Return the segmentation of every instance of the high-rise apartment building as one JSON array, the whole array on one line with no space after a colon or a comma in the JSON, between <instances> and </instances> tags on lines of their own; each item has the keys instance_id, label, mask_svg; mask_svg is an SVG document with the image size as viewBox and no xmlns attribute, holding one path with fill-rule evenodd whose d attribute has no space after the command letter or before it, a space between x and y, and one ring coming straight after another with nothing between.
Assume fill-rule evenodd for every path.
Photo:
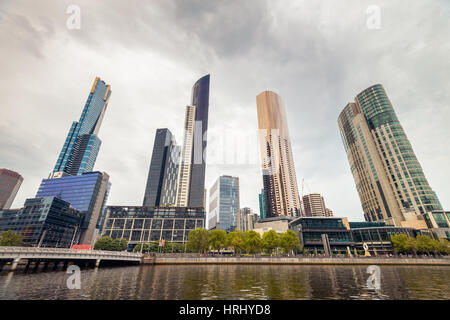
<instances>
[{"instance_id":1,"label":"high-rise apartment building","mask_svg":"<svg viewBox=\"0 0 450 320\"><path fill-rule=\"evenodd\" d=\"M255 223L258 221L258 216L257 214L252 212L251 208L245 207L240 209L240 221L239 225L240 225L239 231L245 232L246 231L254 230Z\"/></svg>"},{"instance_id":2,"label":"high-rise apartment building","mask_svg":"<svg viewBox=\"0 0 450 320\"><path fill-rule=\"evenodd\" d=\"M348 104L341 113L338 119L338 124L345 149L361 202L366 221L384 221L388 224L396 226L410 226L418 228L426 228L421 214L436 210L443 210L436 195L428 183L421 166L403 129L395 113L392 105L382 85L378 84L366 89L356 96L355 101Z\"/></svg>"},{"instance_id":3,"label":"high-rise apartment building","mask_svg":"<svg viewBox=\"0 0 450 320\"><path fill-rule=\"evenodd\" d=\"M191 105L186 107L186 114L185 118L183 146L182 146L177 195L177 205L183 207L204 207L205 203L205 190L204 185L206 164L205 160L206 154L209 102L210 75L206 75L197 81L193 86L192 93Z\"/></svg>"},{"instance_id":4,"label":"high-rise apartment building","mask_svg":"<svg viewBox=\"0 0 450 320\"><path fill-rule=\"evenodd\" d=\"M186 110L184 126L184 132L183 143L181 151L181 155L179 167L178 180L177 196L176 201L178 207L187 207L189 201L190 181L190 177L192 170L192 156L194 136L195 114L196 109L195 106L186 106Z\"/></svg>"},{"instance_id":5,"label":"high-rise apartment building","mask_svg":"<svg viewBox=\"0 0 450 320\"><path fill-rule=\"evenodd\" d=\"M165 128L156 130L155 138L149 172L145 192L143 206L172 206L176 205L176 201L178 177L178 170L179 148L176 144L175 139L169 129Z\"/></svg>"},{"instance_id":6,"label":"high-rise apartment building","mask_svg":"<svg viewBox=\"0 0 450 320\"><path fill-rule=\"evenodd\" d=\"M207 218L208 222L208 229L219 229L227 231L233 231L239 227L239 210L240 206L239 185L239 178L225 175L218 178L210 190L209 203L209 210Z\"/></svg>"},{"instance_id":7,"label":"high-rise apartment building","mask_svg":"<svg viewBox=\"0 0 450 320\"><path fill-rule=\"evenodd\" d=\"M257 96L257 106L260 148L261 155L265 203L266 203L267 217L288 216L294 217L301 215L301 205L299 197L296 177L288 128L285 110L281 99L276 93L269 91L265 91Z\"/></svg>"},{"instance_id":8,"label":"high-rise apartment building","mask_svg":"<svg viewBox=\"0 0 450 320\"><path fill-rule=\"evenodd\" d=\"M101 143L101 141L97 136L106 110L111 93L110 85L108 85L103 81L97 77L94 82L83 110L80 118L78 122L73 122L56 164L53 170L53 174L59 176L63 173L67 175L78 175L83 173L92 171L94 167Z\"/></svg>"},{"instance_id":9,"label":"high-rise apartment building","mask_svg":"<svg viewBox=\"0 0 450 320\"><path fill-rule=\"evenodd\" d=\"M14 171L2 168L0 171L0 210L4 209L8 209L10 208L21 185L23 181L23 177L21 175Z\"/></svg>"},{"instance_id":10,"label":"high-rise apartment building","mask_svg":"<svg viewBox=\"0 0 450 320\"><path fill-rule=\"evenodd\" d=\"M43 179L35 198L54 196L67 202L81 213L80 233L80 239L76 239L76 243L92 245L102 228L104 222L106 211L106 204L111 184L109 181L109 175L104 172L92 172L74 176L67 176L59 178L49 179Z\"/></svg>"},{"instance_id":11,"label":"high-rise apartment building","mask_svg":"<svg viewBox=\"0 0 450 320\"><path fill-rule=\"evenodd\" d=\"M303 198L303 205L304 209L303 216L310 217L318 216L322 216L333 217L333 211L326 207L324 199L322 195L318 193L310 193L312 194L304 195Z\"/></svg>"}]
</instances>

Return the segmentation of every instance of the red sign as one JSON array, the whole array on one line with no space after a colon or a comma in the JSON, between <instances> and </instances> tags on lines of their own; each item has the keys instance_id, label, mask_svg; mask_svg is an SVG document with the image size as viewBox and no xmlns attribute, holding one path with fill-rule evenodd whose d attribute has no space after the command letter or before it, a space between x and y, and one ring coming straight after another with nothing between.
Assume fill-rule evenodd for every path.
<instances>
[{"instance_id":1,"label":"red sign","mask_svg":"<svg viewBox=\"0 0 450 320\"><path fill-rule=\"evenodd\" d=\"M92 250L92 245L72 245L71 249L72 247L72 249L85 250Z\"/></svg>"}]
</instances>

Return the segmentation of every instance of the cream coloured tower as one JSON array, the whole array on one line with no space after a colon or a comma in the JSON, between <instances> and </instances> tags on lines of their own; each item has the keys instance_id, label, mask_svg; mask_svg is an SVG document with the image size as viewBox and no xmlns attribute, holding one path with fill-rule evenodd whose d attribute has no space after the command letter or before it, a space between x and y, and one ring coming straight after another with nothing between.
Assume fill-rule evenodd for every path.
<instances>
[{"instance_id":1,"label":"cream coloured tower","mask_svg":"<svg viewBox=\"0 0 450 320\"><path fill-rule=\"evenodd\" d=\"M191 168L192 162L191 164L193 146L194 132L196 106L186 106L185 122L184 127L184 134L183 145L181 153L181 159L179 168L178 179L178 183L176 203L178 207L188 207L190 182Z\"/></svg>"},{"instance_id":2,"label":"cream coloured tower","mask_svg":"<svg viewBox=\"0 0 450 320\"><path fill-rule=\"evenodd\" d=\"M264 91L257 96L257 107L260 147L262 172L263 176L264 192L267 217L286 216L301 216L301 203L299 197L296 177L287 123L286 115L283 103L281 99L276 93L269 91Z\"/></svg>"}]
</instances>

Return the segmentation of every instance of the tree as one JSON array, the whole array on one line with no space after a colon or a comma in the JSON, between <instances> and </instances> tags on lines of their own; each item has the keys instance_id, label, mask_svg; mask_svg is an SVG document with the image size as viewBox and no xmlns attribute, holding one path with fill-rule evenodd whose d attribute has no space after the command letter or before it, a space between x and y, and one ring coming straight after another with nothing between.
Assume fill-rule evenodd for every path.
<instances>
[{"instance_id":1,"label":"tree","mask_svg":"<svg viewBox=\"0 0 450 320\"><path fill-rule=\"evenodd\" d=\"M208 238L209 232L205 229L201 228L203 229L196 229L189 232L188 237L187 247L194 252L201 253L205 253L209 248Z\"/></svg>"},{"instance_id":2,"label":"tree","mask_svg":"<svg viewBox=\"0 0 450 320\"><path fill-rule=\"evenodd\" d=\"M273 229L263 233L262 241L263 247L267 253L272 254L273 250L275 250L280 244L280 237Z\"/></svg>"},{"instance_id":3,"label":"tree","mask_svg":"<svg viewBox=\"0 0 450 320\"><path fill-rule=\"evenodd\" d=\"M215 250L218 250L220 254L220 250L226 246L226 242L227 236L225 231L217 229L210 232L208 238L208 242L211 247Z\"/></svg>"},{"instance_id":4,"label":"tree","mask_svg":"<svg viewBox=\"0 0 450 320\"><path fill-rule=\"evenodd\" d=\"M292 230L288 230L288 231L282 234L280 240L280 246L283 250L284 253L287 254L297 248L300 248L300 242L298 237L296 233Z\"/></svg>"},{"instance_id":5,"label":"tree","mask_svg":"<svg viewBox=\"0 0 450 320\"><path fill-rule=\"evenodd\" d=\"M109 236L103 236L95 242L94 246L94 250L104 250L111 251L113 247L113 239Z\"/></svg>"},{"instance_id":6,"label":"tree","mask_svg":"<svg viewBox=\"0 0 450 320\"><path fill-rule=\"evenodd\" d=\"M440 254L444 254L446 255L450 253L450 242L447 240L443 238L440 238L439 241L437 241L436 251L440 253Z\"/></svg>"},{"instance_id":7,"label":"tree","mask_svg":"<svg viewBox=\"0 0 450 320\"><path fill-rule=\"evenodd\" d=\"M22 236L13 232L12 230L10 230L3 232L0 236L0 246L21 246L22 244Z\"/></svg>"},{"instance_id":8,"label":"tree","mask_svg":"<svg viewBox=\"0 0 450 320\"><path fill-rule=\"evenodd\" d=\"M253 254L259 251L262 246L262 240L260 234L252 230L248 231L243 232L243 246L245 249L247 253L251 253Z\"/></svg>"},{"instance_id":9,"label":"tree","mask_svg":"<svg viewBox=\"0 0 450 320\"><path fill-rule=\"evenodd\" d=\"M227 234L227 245L228 247L232 247L235 254L236 254L242 250L243 248L243 233L240 231L232 231Z\"/></svg>"},{"instance_id":10,"label":"tree","mask_svg":"<svg viewBox=\"0 0 450 320\"><path fill-rule=\"evenodd\" d=\"M434 252L437 250L438 244L436 240L430 238L429 236L425 235L418 235L416 238L417 251L421 253L427 253Z\"/></svg>"},{"instance_id":11,"label":"tree","mask_svg":"<svg viewBox=\"0 0 450 320\"><path fill-rule=\"evenodd\" d=\"M413 253L416 254L417 252L417 248L418 248L417 244L417 240L416 239L412 237L408 237L408 238L405 244L405 251L409 253Z\"/></svg>"},{"instance_id":12,"label":"tree","mask_svg":"<svg viewBox=\"0 0 450 320\"><path fill-rule=\"evenodd\" d=\"M114 241L111 237L107 236L104 236L97 240L94 246L94 250L116 251L123 251L127 249L128 248L128 244L127 240L123 239L114 239Z\"/></svg>"},{"instance_id":13,"label":"tree","mask_svg":"<svg viewBox=\"0 0 450 320\"><path fill-rule=\"evenodd\" d=\"M406 245L408 238L408 236L404 234L394 234L396 235L391 235L390 239L393 245L393 247L396 253L402 253L406 252Z\"/></svg>"}]
</instances>

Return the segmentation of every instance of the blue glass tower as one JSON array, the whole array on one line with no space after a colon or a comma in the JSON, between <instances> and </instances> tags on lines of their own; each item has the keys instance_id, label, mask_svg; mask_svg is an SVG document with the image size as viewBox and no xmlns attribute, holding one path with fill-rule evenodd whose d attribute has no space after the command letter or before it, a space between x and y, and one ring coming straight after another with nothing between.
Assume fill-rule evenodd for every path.
<instances>
[{"instance_id":1,"label":"blue glass tower","mask_svg":"<svg viewBox=\"0 0 450 320\"><path fill-rule=\"evenodd\" d=\"M100 231L104 220L105 208L106 203L110 187L109 177L106 173L96 172L92 172L74 176L69 176L53 179L43 179L35 198L54 196L69 203L74 208L80 211L82 219L80 226L81 230L81 243L90 245L95 237L95 233Z\"/></svg>"},{"instance_id":2,"label":"blue glass tower","mask_svg":"<svg viewBox=\"0 0 450 320\"><path fill-rule=\"evenodd\" d=\"M63 172L70 175L79 175L83 173L92 171L97 157L101 142L97 135L105 113L111 93L110 85L108 85L103 81L97 77L94 82L79 121L73 122L59 157L55 166L53 172Z\"/></svg>"}]
</instances>

